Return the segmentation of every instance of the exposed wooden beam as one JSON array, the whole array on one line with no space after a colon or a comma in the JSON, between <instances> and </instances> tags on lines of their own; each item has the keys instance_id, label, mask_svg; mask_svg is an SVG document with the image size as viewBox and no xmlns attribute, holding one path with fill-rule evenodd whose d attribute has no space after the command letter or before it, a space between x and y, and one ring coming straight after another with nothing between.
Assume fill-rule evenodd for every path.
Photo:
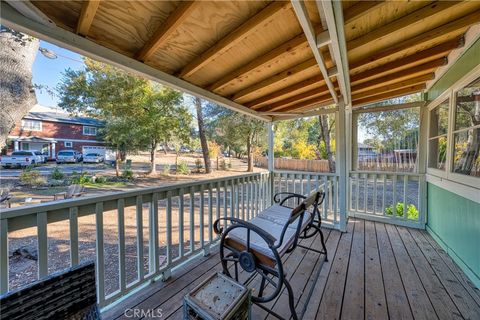
<instances>
[{"instance_id":1,"label":"exposed wooden beam","mask_svg":"<svg viewBox=\"0 0 480 320\"><path fill-rule=\"evenodd\" d=\"M91 26L97 10L100 4L100 1L94 0L84 0L83 2L81 11L79 19L77 23L76 33L83 36L87 36Z\"/></svg>"},{"instance_id":2,"label":"exposed wooden beam","mask_svg":"<svg viewBox=\"0 0 480 320\"><path fill-rule=\"evenodd\" d=\"M250 116L263 121L271 121L272 117L262 115L257 112L223 97L178 78L154 68L94 42L57 26L48 25L44 25L26 17L21 14L4 2L0 2L0 9L2 13L2 24L17 31L22 32L75 52L81 55L89 57L98 61L106 63L157 82L216 103L227 108Z\"/></svg>"},{"instance_id":3,"label":"exposed wooden beam","mask_svg":"<svg viewBox=\"0 0 480 320\"><path fill-rule=\"evenodd\" d=\"M316 34L313 27L312 23L310 20L305 4L302 0L292 0L291 2L300 24L303 30L310 47L317 63L324 78L334 101L338 102L337 94L331 80L328 75L327 67L326 67L324 59L320 50L317 46L316 41Z\"/></svg>"},{"instance_id":4,"label":"exposed wooden beam","mask_svg":"<svg viewBox=\"0 0 480 320\"><path fill-rule=\"evenodd\" d=\"M334 100L331 97L331 95L326 95L324 96L304 101L293 105L289 106L277 111L286 112L297 112L310 110L330 105L335 104Z\"/></svg>"},{"instance_id":5,"label":"exposed wooden beam","mask_svg":"<svg viewBox=\"0 0 480 320\"><path fill-rule=\"evenodd\" d=\"M439 79L449 70L468 48L474 44L480 37L480 23L469 28L463 37L464 41L464 45L455 49L449 53L448 58L448 64L442 67L438 68L435 72L435 79L427 83L427 90L429 90L435 83Z\"/></svg>"},{"instance_id":6,"label":"exposed wooden beam","mask_svg":"<svg viewBox=\"0 0 480 320\"><path fill-rule=\"evenodd\" d=\"M279 2L275 1L266 7L243 24L234 30L192 61L182 68L178 77L185 78L190 76L219 55L233 47L253 32L254 32L256 28L268 20L274 19L276 15L284 9L288 7L288 2Z\"/></svg>"},{"instance_id":7,"label":"exposed wooden beam","mask_svg":"<svg viewBox=\"0 0 480 320\"><path fill-rule=\"evenodd\" d=\"M136 55L136 59L141 61L145 61L154 54L156 50L158 50L165 41L189 16L189 15L196 6L194 5L200 3L200 1L180 1L178 6L159 27L154 33L152 37L148 40L142 48Z\"/></svg>"},{"instance_id":8,"label":"exposed wooden beam","mask_svg":"<svg viewBox=\"0 0 480 320\"><path fill-rule=\"evenodd\" d=\"M375 29L360 37L349 41L347 45L349 52L368 45L373 42L380 40L384 38L393 36L416 24L425 22L425 20L446 10L462 2L439 1L437 2L431 3L426 6L392 22Z\"/></svg>"},{"instance_id":9,"label":"exposed wooden beam","mask_svg":"<svg viewBox=\"0 0 480 320\"><path fill-rule=\"evenodd\" d=\"M8 4L23 15L33 20L42 24L51 25L55 25L53 21L30 1L7 0L5 0Z\"/></svg>"},{"instance_id":10,"label":"exposed wooden beam","mask_svg":"<svg viewBox=\"0 0 480 320\"><path fill-rule=\"evenodd\" d=\"M352 96L353 100L363 99L364 98L380 94L384 92L392 91L406 87L416 85L421 83L425 83L430 80L434 78L434 73L430 73L428 74L419 76L414 78L396 82L392 84L386 85L376 89L371 89L367 91L357 92L353 91Z\"/></svg>"},{"instance_id":11,"label":"exposed wooden beam","mask_svg":"<svg viewBox=\"0 0 480 320\"><path fill-rule=\"evenodd\" d=\"M321 96L328 95L328 89L326 85L307 91L285 99L268 105L263 107L254 109L254 110L261 111L269 110L270 111L275 111L285 106L291 105L293 103L299 103L304 100L310 99Z\"/></svg>"},{"instance_id":12,"label":"exposed wooden beam","mask_svg":"<svg viewBox=\"0 0 480 320\"><path fill-rule=\"evenodd\" d=\"M233 95L232 100L236 101L237 100L245 97L259 90L283 81L288 78L299 73L303 72L317 68L317 63L315 59L310 59L295 66L280 72L270 77L251 86L241 90Z\"/></svg>"},{"instance_id":13,"label":"exposed wooden beam","mask_svg":"<svg viewBox=\"0 0 480 320\"><path fill-rule=\"evenodd\" d=\"M351 83L361 80L365 80L374 77L378 77L387 74L393 73L406 68L417 65L447 56L450 51L463 45L463 38L462 37L443 43L439 45L413 54L400 59L379 66L350 76ZM363 66L358 66L350 71L353 71L357 70Z\"/></svg>"},{"instance_id":14,"label":"exposed wooden beam","mask_svg":"<svg viewBox=\"0 0 480 320\"><path fill-rule=\"evenodd\" d=\"M287 114L283 113L280 115L274 115L272 121L279 121L290 120L300 118L318 116L318 115L336 113L334 112L338 111L338 107L318 109L319 107L315 106L314 108L319 110L317 110L305 111L301 113L289 113Z\"/></svg>"},{"instance_id":15,"label":"exposed wooden beam","mask_svg":"<svg viewBox=\"0 0 480 320\"><path fill-rule=\"evenodd\" d=\"M422 91L427 87L423 82L422 84L419 84L387 92L382 92L377 95L364 98L360 99L353 99L353 106L360 106L371 103L375 102L389 99L410 94Z\"/></svg>"},{"instance_id":16,"label":"exposed wooden beam","mask_svg":"<svg viewBox=\"0 0 480 320\"><path fill-rule=\"evenodd\" d=\"M283 96L291 94L298 90L311 86L315 84L320 85L324 84L323 78L321 75L317 75L308 79L292 85L261 97L245 104L245 106L252 108L268 102L279 98Z\"/></svg>"},{"instance_id":17,"label":"exposed wooden beam","mask_svg":"<svg viewBox=\"0 0 480 320\"><path fill-rule=\"evenodd\" d=\"M423 107L427 104L426 103L425 101L419 101L415 102L411 102L407 103L395 104L383 106L368 105L360 107L353 108L352 112L355 113L364 113L379 112L404 109L410 108Z\"/></svg>"},{"instance_id":18,"label":"exposed wooden beam","mask_svg":"<svg viewBox=\"0 0 480 320\"><path fill-rule=\"evenodd\" d=\"M385 76L368 81L359 83L352 82L352 91L356 93L367 91L371 89L378 88L394 83L401 81L410 79L415 78L422 75L429 74L433 73L438 67L446 64L447 60L446 58L441 58L424 64L400 71L389 74Z\"/></svg>"},{"instance_id":19,"label":"exposed wooden beam","mask_svg":"<svg viewBox=\"0 0 480 320\"><path fill-rule=\"evenodd\" d=\"M329 34L332 41L331 44L332 54L337 67L338 75L337 77L340 90L345 104L349 104L351 100L351 95L349 75L349 69L345 36L344 27L343 9L341 2L327 1L323 1L317 0L316 2L319 13L322 15L322 11L325 16L326 21Z\"/></svg>"},{"instance_id":20,"label":"exposed wooden beam","mask_svg":"<svg viewBox=\"0 0 480 320\"><path fill-rule=\"evenodd\" d=\"M345 10L344 15L344 23L347 24L351 22L364 16L369 13L373 10L381 6L385 1L359 1L358 3L349 8Z\"/></svg>"},{"instance_id":21,"label":"exposed wooden beam","mask_svg":"<svg viewBox=\"0 0 480 320\"><path fill-rule=\"evenodd\" d=\"M301 34L284 43L265 54L260 56L235 70L230 72L219 80L214 83L207 88L212 91L217 91L222 89L226 86L233 81L254 70L265 66L271 63L275 60L280 59L285 56L292 54L294 54L296 50L302 47L308 47L308 42L307 44L305 36L302 32Z\"/></svg>"},{"instance_id":22,"label":"exposed wooden beam","mask_svg":"<svg viewBox=\"0 0 480 320\"><path fill-rule=\"evenodd\" d=\"M373 53L367 57L350 63L351 70L362 66L366 66L392 55L397 54L412 48L413 47L436 40L452 33L455 33L476 23L480 20L480 10L477 11L443 25L421 34L400 42L385 49Z\"/></svg>"},{"instance_id":23,"label":"exposed wooden beam","mask_svg":"<svg viewBox=\"0 0 480 320\"><path fill-rule=\"evenodd\" d=\"M322 94L322 95L298 102L298 103L281 106L265 106L257 110L259 112L269 112L273 111L280 112L285 112L290 111L294 108L300 108L309 106L332 100L330 93L327 90L327 92Z\"/></svg>"}]
</instances>

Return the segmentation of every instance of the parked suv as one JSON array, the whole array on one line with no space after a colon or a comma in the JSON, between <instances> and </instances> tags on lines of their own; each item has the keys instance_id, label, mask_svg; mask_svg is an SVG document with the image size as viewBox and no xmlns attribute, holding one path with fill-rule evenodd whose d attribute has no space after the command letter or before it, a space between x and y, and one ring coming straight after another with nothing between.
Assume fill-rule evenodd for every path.
<instances>
[{"instance_id":1,"label":"parked suv","mask_svg":"<svg viewBox=\"0 0 480 320\"><path fill-rule=\"evenodd\" d=\"M62 163L76 163L82 161L82 155L81 153L74 150L60 150L57 155L56 160L57 164Z\"/></svg>"}]
</instances>

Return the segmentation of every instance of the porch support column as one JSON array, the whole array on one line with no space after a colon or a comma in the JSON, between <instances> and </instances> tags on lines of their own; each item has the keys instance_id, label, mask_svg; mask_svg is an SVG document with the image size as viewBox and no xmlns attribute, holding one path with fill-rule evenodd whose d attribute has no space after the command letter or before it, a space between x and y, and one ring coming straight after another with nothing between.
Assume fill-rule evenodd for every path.
<instances>
[{"instance_id":1,"label":"porch support column","mask_svg":"<svg viewBox=\"0 0 480 320\"><path fill-rule=\"evenodd\" d=\"M270 198L270 205L274 204L273 203L274 191L274 133L273 129L274 123L272 122L268 122L267 124L268 138L268 159L267 157L268 163L268 170L270 174L269 178Z\"/></svg>"},{"instance_id":2,"label":"porch support column","mask_svg":"<svg viewBox=\"0 0 480 320\"><path fill-rule=\"evenodd\" d=\"M15 140L14 143L14 151L18 151L19 149L19 141Z\"/></svg>"},{"instance_id":3,"label":"porch support column","mask_svg":"<svg viewBox=\"0 0 480 320\"><path fill-rule=\"evenodd\" d=\"M419 181L419 213L420 211L419 221L423 223L427 223L427 191L426 176L425 178L427 164L428 132L427 133L428 125L428 110L427 106L422 106L424 107L420 107L420 113L419 136L419 141L417 149L417 159L418 173L420 174Z\"/></svg>"},{"instance_id":4,"label":"porch support column","mask_svg":"<svg viewBox=\"0 0 480 320\"><path fill-rule=\"evenodd\" d=\"M336 152L337 158L336 171L339 181L338 188L340 217L339 228L342 232L346 231L347 221L347 210L348 196L347 192L348 188L348 157L351 153L349 149L351 138L351 126L345 125L350 122L351 124L351 109L346 107L346 106L342 97L338 102L338 107L336 125L336 137L337 141Z\"/></svg>"}]
</instances>

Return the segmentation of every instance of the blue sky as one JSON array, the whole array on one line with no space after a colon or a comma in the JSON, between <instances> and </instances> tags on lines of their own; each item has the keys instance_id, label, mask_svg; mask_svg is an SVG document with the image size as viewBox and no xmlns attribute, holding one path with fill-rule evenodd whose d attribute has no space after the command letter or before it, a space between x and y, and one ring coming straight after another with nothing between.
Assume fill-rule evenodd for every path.
<instances>
[{"instance_id":1,"label":"blue sky","mask_svg":"<svg viewBox=\"0 0 480 320\"><path fill-rule=\"evenodd\" d=\"M44 41L40 41L40 47L49 49L56 53L58 57L57 59L49 59L45 57L39 52L33 65L33 83L36 85L40 85L45 86L52 90L56 88L62 77L62 73L65 69L70 68L77 70L83 68L82 56ZM46 91L48 90L42 90L36 89L36 93L38 104L45 106L56 106L58 103L58 99Z\"/></svg>"}]
</instances>

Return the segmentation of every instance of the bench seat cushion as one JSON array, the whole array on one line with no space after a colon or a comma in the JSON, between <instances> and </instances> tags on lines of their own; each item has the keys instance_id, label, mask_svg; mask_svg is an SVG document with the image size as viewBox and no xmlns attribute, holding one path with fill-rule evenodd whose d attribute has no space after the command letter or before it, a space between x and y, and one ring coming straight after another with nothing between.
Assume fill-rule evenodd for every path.
<instances>
[{"instance_id":1,"label":"bench seat cushion","mask_svg":"<svg viewBox=\"0 0 480 320\"><path fill-rule=\"evenodd\" d=\"M273 205L260 213L253 219L249 221L251 223L271 234L276 240L277 245L282 231L290 216L292 209L278 205ZM256 232L251 232L250 239L250 244L251 248L272 259L275 259L272 251L264 240ZM297 226L299 220L296 220L287 228L282 245L277 249L280 256L284 254L293 243ZM228 237L246 246L247 232L245 228L240 227L235 229L228 233ZM302 231L310 221L311 215L306 211L302 225Z\"/></svg>"}]
</instances>

